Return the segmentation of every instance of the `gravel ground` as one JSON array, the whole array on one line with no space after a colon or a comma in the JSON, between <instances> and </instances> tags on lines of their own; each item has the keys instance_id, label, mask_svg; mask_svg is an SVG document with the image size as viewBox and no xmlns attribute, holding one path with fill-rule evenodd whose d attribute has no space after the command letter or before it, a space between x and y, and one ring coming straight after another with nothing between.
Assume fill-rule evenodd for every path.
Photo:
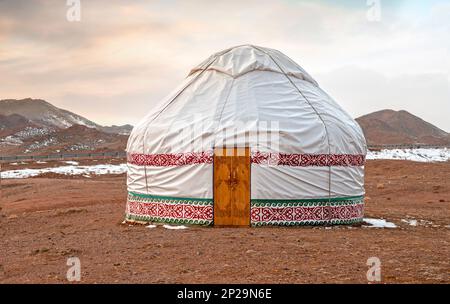
<instances>
[{"instance_id":1,"label":"gravel ground","mask_svg":"<svg viewBox=\"0 0 450 304\"><path fill-rule=\"evenodd\" d=\"M365 217L385 219L396 224L398 228L335 227L295 228L209 228L191 227L181 230L169 230L160 226L152 229L137 225L122 224L126 197L125 176L66 177L55 174L43 177L1 181L0 224L0 283L66 283L67 257L78 256L81 263L81 282L88 283L279 283L367 283L367 258L378 257L381 262L382 283L450 283L450 163L417 163L413 162L376 160L366 164L366 189L367 193Z\"/></svg>"}]
</instances>

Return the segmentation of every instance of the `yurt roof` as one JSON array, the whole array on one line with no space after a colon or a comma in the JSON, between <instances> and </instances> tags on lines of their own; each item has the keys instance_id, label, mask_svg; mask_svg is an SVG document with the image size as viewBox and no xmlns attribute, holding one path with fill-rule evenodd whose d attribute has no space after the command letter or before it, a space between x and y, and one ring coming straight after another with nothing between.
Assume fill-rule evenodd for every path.
<instances>
[{"instance_id":1,"label":"yurt roof","mask_svg":"<svg viewBox=\"0 0 450 304\"><path fill-rule=\"evenodd\" d=\"M258 70L263 71L269 71L286 74L311 83L317 86L317 82L301 67L287 56L276 50L247 44L234 47L218 52L214 54L190 71L189 76L203 70L213 70L221 72L235 78L252 71Z\"/></svg>"},{"instance_id":2,"label":"yurt roof","mask_svg":"<svg viewBox=\"0 0 450 304\"><path fill-rule=\"evenodd\" d=\"M277 50L251 45L241 45L215 53L190 71L183 83L164 99L160 106L152 108L151 112L132 130L127 147L128 153L138 152L148 154L171 153L183 153L191 151L206 151L218 146L243 146L262 151L279 151L284 153L341 154L365 154L366 144L362 130L353 118L330 97L305 70L291 59ZM262 132L268 134L266 140L257 137Z\"/></svg>"}]
</instances>

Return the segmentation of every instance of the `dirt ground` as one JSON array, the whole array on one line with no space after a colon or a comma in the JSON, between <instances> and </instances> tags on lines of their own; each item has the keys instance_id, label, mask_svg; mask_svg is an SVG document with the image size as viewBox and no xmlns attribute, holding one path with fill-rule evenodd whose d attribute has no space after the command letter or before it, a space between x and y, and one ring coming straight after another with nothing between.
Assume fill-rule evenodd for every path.
<instances>
[{"instance_id":1,"label":"dirt ground","mask_svg":"<svg viewBox=\"0 0 450 304\"><path fill-rule=\"evenodd\" d=\"M81 261L81 283L326 283L366 283L367 261L368 257L378 257L381 262L382 283L450 283L450 162L433 164L402 161L368 161L366 168L366 200L365 217L387 219L399 227L390 229L342 226L306 228L208 228L192 227L182 230L170 230L160 227L152 229L122 224L126 199L125 175L88 178L63 178L55 176L1 181L0 248L0 283L66 283L67 257L77 256ZM417 219L417 226L411 226L403 220Z\"/></svg>"}]
</instances>

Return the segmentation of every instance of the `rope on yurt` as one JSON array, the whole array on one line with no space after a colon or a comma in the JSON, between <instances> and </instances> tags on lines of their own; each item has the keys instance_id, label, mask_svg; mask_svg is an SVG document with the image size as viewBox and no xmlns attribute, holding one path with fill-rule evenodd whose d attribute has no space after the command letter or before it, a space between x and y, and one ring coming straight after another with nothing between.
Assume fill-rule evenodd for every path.
<instances>
[{"instance_id":1,"label":"rope on yurt","mask_svg":"<svg viewBox=\"0 0 450 304\"><path fill-rule=\"evenodd\" d=\"M292 80L289 76L278 63L269 53L259 47L253 46L252 47L262 52L268 56L276 65L280 70L283 75L287 78L292 85L299 93L308 104L314 111L321 121L323 123L327 139L328 149L328 155L332 154L331 153L331 148L329 134L326 123L317 110L311 103L308 99L298 87ZM331 201L331 166L328 166L328 207L330 207ZM329 209L327 221L328 223L331 219L331 213Z\"/></svg>"},{"instance_id":2,"label":"rope on yurt","mask_svg":"<svg viewBox=\"0 0 450 304\"><path fill-rule=\"evenodd\" d=\"M218 120L218 124L216 129L213 134L216 134L220 127L220 123L222 119L223 113L224 110L231 94L232 89L234 84L235 79L233 78L227 95L221 110L220 113ZM216 136L214 136L214 140L213 147L214 148L216 144Z\"/></svg>"}]
</instances>

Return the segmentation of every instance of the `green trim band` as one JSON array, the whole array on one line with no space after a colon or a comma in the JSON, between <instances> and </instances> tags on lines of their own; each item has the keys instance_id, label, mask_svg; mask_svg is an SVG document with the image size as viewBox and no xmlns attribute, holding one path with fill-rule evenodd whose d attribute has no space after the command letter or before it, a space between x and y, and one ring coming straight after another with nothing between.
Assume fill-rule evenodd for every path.
<instances>
[{"instance_id":1,"label":"green trim band","mask_svg":"<svg viewBox=\"0 0 450 304\"><path fill-rule=\"evenodd\" d=\"M214 200L211 198L195 198L177 197L161 196L157 195L143 194L130 191L128 193L133 196L144 198L148 198L162 200L184 201L198 201L211 202Z\"/></svg>"},{"instance_id":2,"label":"green trim band","mask_svg":"<svg viewBox=\"0 0 450 304\"><path fill-rule=\"evenodd\" d=\"M251 199L251 204L266 203L300 203L321 202L325 202L323 203L329 202L350 201L363 200L364 196L351 196L347 197L324 198L310 199ZM197 198L177 197L163 196L147 194L143 194L129 191L129 195L137 197L163 200L184 201L196 201L213 202L213 198Z\"/></svg>"},{"instance_id":3,"label":"green trim band","mask_svg":"<svg viewBox=\"0 0 450 304\"><path fill-rule=\"evenodd\" d=\"M156 217L145 215L144 215L125 214L125 219L127 220L145 223L153 222L157 223L176 224L198 225L208 226L212 224L212 220L205 220L183 219L179 219L163 217Z\"/></svg>"},{"instance_id":4,"label":"green trim band","mask_svg":"<svg viewBox=\"0 0 450 304\"><path fill-rule=\"evenodd\" d=\"M261 202L268 203L299 203L320 202L329 202L348 201L361 200L365 197L363 196L351 196L347 197L342 197L328 198L306 199L253 199L250 201L257 203Z\"/></svg>"},{"instance_id":5,"label":"green trim band","mask_svg":"<svg viewBox=\"0 0 450 304\"><path fill-rule=\"evenodd\" d=\"M360 198L356 198L344 200L330 201L326 200L308 201L288 201L278 200L256 201L251 200L251 207L305 207L328 206L343 206L359 204L363 204L363 197Z\"/></svg>"}]
</instances>

